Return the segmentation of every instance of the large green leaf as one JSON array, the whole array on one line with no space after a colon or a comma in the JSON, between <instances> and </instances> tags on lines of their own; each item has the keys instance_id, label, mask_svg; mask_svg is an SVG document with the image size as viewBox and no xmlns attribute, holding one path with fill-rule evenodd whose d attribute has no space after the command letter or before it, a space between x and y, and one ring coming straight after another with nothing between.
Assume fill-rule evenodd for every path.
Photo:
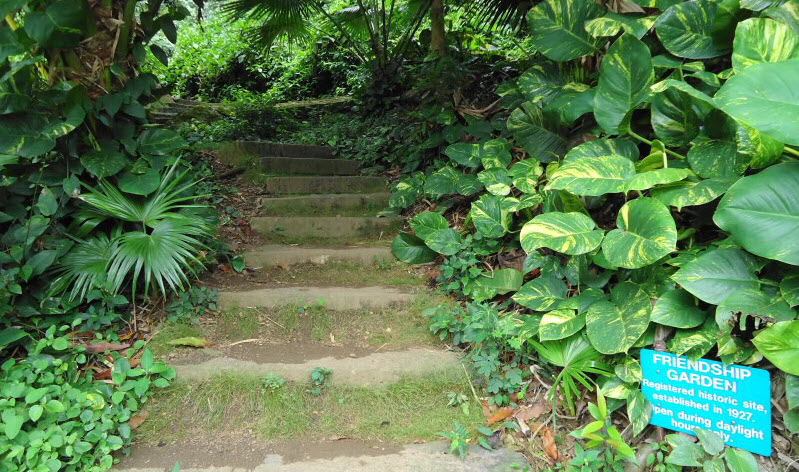
<instances>
[{"instance_id":1,"label":"large green leaf","mask_svg":"<svg viewBox=\"0 0 799 472\"><path fill-rule=\"evenodd\" d=\"M672 276L673 280L702 301L713 304L719 304L736 291L746 289L758 289L760 284L755 274L757 261L749 254L739 249L723 248L707 252L693 261L684 265Z\"/></svg>"},{"instance_id":2,"label":"large green leaf","mask_svg":"<svg viewBox=\"0 0 799 472\"><path fill-rule=\"evenodd\" d=\"M631 15L626 15L613 12L608 12L604 17L592 19L586 22L585 27L587 32L595 37L611 37L616 35L623 30L624 32L635 36L636 38L641 39L652 27L656 18L654 17L639 17Z\"/></svg>"},{"instance_id":3,"label":"large green leaf","mask_svg":"<svg viewBox=\"0 0 799 472\"><path fill-rule=\"evenodd\" d=\"M541 102L546 104L561 92L565 84L564 77L560 72L560 68L547 64L535 65L523 73L518 80L518 86L520 90L528 100L535 102Z\"/></svg>"},{"instance_id":4,"label":"large green leaf","mask_svg":"<svg viewBox=\"0 0 799 472\"><path fill-rule=\"evenodd\" d=\"M45 10L32 11L25 16L24 23L24 30L29 36L43 47L48 48L56 47L61 48L72 48L78 46L83 38L90 15L84 7L84 2L80 0L59 0L49 5Z\"/></svg>"},{"instance_id":5,"label":"large green leaf","mask_svg":"<svg viewBox=\"0 0 799 472\"><path fill-rule=\"evenodd\" d=\"M650 92L650 88L654 82L654 70L649 49L645 44L634 36L625 34L614 42L602 60L596 94L594 100L594 114L597 122L608 134L620 134L620 127L626 127L629 120L630 112L646 99Z\"/></svg>"},{"instance_id":6,"label":"large green leaf","mask_svg":"<svg viewBox=\"0 0 799 472\"><path fill-rule=\"evenodd\" d=\"M449 166L445 166L429 176L424 184L424 193L437 199L445 195L453 194L472 195L483 189L475 174L465 174L459 170ZM407 192L412 194L412 189ZM398 184L398 189L402 183Z\"/></svg>"},{"instance_id":7,"label":"large green leaf","mask_svg":"<svg viewBox=\"0 0 799 472\"><path fill-rule=\"evenodd\" d=\"M501 295L516 291L522 286L523 280L523 275L521 271L514 269L500 269L489 272L485 272L477 278L469 281L465 286L464 291L469 293L475 300L483 300L492 298L496 295Z\"/></svg>"},{"instance_id":8,"label":"large green leaf","mask_svg":"<svg viewBox=\"0 0 799 472\"><path fill-rule=\"evenodd\" d=\"M714 200L724 193L734 183L735 179L725 178L714 178L695 181L682 181L656 188L651 191L651 196L657 199L666 205L673 206L679 210L684 207L689 206L703 205Z\"/></svg>"},{"instance_id":9,"label":"large green leaf","mask_svg":"<svg viewBox=\"0 0 799 472\"><path fill-rule=\"evenodd\" d=\"M588 338L595 349L604 354L613 354L627 352L645 332L649 326L651 309L651 302L649 296L636 284L629 282L622 282L613 288L611 294L611 301L599 301L590 306L586 314L586 323Z\"/></svg>"},{"instance_id":10,"label":"large green leaf","mask_svg":"<svg viewBox=\"0 0 799 472\"><path fill-rule=\"evenodd\" d=\"M591 37L585 29L586 21L602 16L605 10L591 0L545 0L534 7L527 14L532 44L540 52L550 59L561 62L569 61L598 51L599 40Z\"/></svg>"},{"instance_id":11,"label":"large green leaf","mask_svg":"<svg viewBox=\"0 0 799 472\"><path fill-rule=\"evenodd\" d=\"M716 321L724 333L730 333L735 326L735 315L740 313L740 324L744 330L747 316L757 316L777 321L792 321L796 316L796 312L780 297L774 297L758 289L743 289L733 293L717 306L715 316Z\"/></svg>"},{"instance_id":12,"label":"large green leaf","mask_svg":"<svg viewBox=\"0 0 799 472\"><path fill-rule=\"evenodd\" d=\"M778 62L799 57L799 35L793 31L786 25L768 18L751 18L739 23L736 28L733 46L732 60L733 68L737 74L753 64L772 62Z\"/></svg>"},{"instance_id":13,"label":"large green leaf","mask_svg":"<svg viewBox=\"0 0 799 472\"><path fill-rule=\"evenodd\" d=\"M565 213L559 212L549 212L538 215L523 226L520 235L520 240L522 247L526 252L530 253L541 247L545 247L564 254L575 255L591 252L600 245L604 236L604 230L596 229L596 225L590 217L578 212Z\"/></svg>"},{"instance_id":14,"label":"large green leaf","mask_svg":"<svg viewBox=\"0 0 799 472\"><path fill-rule=\"evenodd\" d=\"M672 252L676 249L677 233L675 223L667 207L657 200L650 198L638 198L627 203L620 209L616 223L618 228L609 232L602 244L602 249L608 261L615 266L631 269L638 268L651 264Z\"/></svg>"},{"instance_id":15,"label":"large green leaf","mask_svg":"<svg viewBox=\"0 0 799 472\"><path fill-rule=\"evenodd\" d=\"M571 161L558 168L551 176L546 190L565 190L577 195L597 196L609 193L620 193L625 191L627 181L636 174L633 162L625 157L617 155L608 155L597 157L587 157Z\"/></svg>"},{"instance_id":16,"label":"large green leaf","mask_svg":"<svg viewBox=\"0 0 799 472\"><path fill-rule=\"evenodd\" d=\"M543 113L539 106L531 102L527 102L512 112L507 121L507 130L512 133L519 144L535 159L541 162L551 162L560 158L566 152L566 141L562 136L545 125Z\"/></svg>"},{"instance_id":17,"label":"large green leaf","mask_svg":"<svg viewBox=\"0 0 799 472\"><path fill-rule=\"evenodd\" d=\"M171 154L180 149L184 148L187 144L185 140L176 132L168 129L152 128L142 132L138 139L139 151L144 154L161 156Z\"/></svg>"},{"instance_id":18,"label":"large green leaf","mask_svg":"<svg viewBox=\"0 0 799 472\"><path fill-rule=\"evenodd\" d=\"M406 233L399 233L394 240L391 249L393 254L401 261L411 264L420 264L434 261L438 255L426 245L423 240L413 235Z\"/></svg>"},{"instance_id":19,"label":"large green leaf","mask_svg":"<svg viewBox=\"0 0 799 472\"><path fill-rule=\"evenodd\" d=\"M784 143L795 145L799 145L799 81L795 80L799 75L799 58L777 63L764 63L751 65L728 80L714 97L719 108L734 118ZM779 119L775 119L775 114L779 110Z\"/></svg>"},{"instance_id":20,"label":"large green leaf","mask_svg":"<svg viewBox=\"0 0 799 472\"><path fill-rule=\"evenodd\" d=\"M750 167L756 169L764 168L775 163L781 159L784 147L783 143L772 138L745 124L739 124L736 130L735 137L736 145L738 153L748 157Z\"/></svg>"},{"instance_id":21,"label":"large green leaf","mask_svg":"<svg viewBox=\"0 0 799 472\"><path fill-rule=\"evenodd\" d=\"M106 143L98 150L92 150L83 155L80 159L81 163L91 174L98 178L105 178L116 174L124 168L127 164L128 160L124 153L120 152L112 143Z\"/></svg>"},{"instance_id":22,"label":"large green leaf","mask_svg":"<svg viewBox=\"0 0 799 472\"><path fill-rule=\"evenodd\" d=\"M786 321L776 323L760 332L752 341L762 355L780 369L792 375L799 375L799 321Z\"/></svg>"},{"instance_id":23,"label":"large green leaf","mask_svg":"<svg viewBox=\"0 0 799 472\"><path fill-rule=\"evenodd\" d=\"M677 330L673 338L667 343L668 351L678 355L686 355L691 358L695 359L703 356L709 352L716 344L719 334L719 329L715 321L712 317L708 317L702 325L697 328Z\"/></svg>"},{"instance_id":24,"label":"large green leaf","mask_svg":"<svg viewBox=\"0 0 799 472\"><path fill-rule=\"evenodd\" d=\"M789 26L795 33L799 34L799 1L795 0L789 0L784 3L772 6L766 9L764 12L768 17L782 22Z\"/></svg>"},{"instance_id":25,"label":"large green leaf","mask_svg":"<svg viewBox=\"0 0 799 472\"><path fill-rule=\"evenodd\" d=\"M497 167L481 171L478 175L478 179L485 187L488 192L494 195L505 196L509 194L511 190L512 181L507 169Z\"/></svg>"},{"instance_id":26,"label":"large green leaf","mask_svg":"<svg viewBox=\"0 0 799 472\"><path fill-rule=\"evenodd\" d=\"M710 178L735 178L742 175L745 171L749 162L749 157L738 153L736 144L732 141L716 140L715 139L702 141L692 146L688 153L687 159L693 171L701 177Z\"/></svg>"},{"instance_id":27,"label":"large green leaf","mask_svg":"<svg viewBox=\"0 0 799 472\"><path fill-rule=\"evenodd\" d=\"M574 310L563 309L565 310L556 310L550 311L543 315L539 325L539 339L542 341L547 341L564 339L580 331L585 325L585 314L576 314Z\"/></svg>"},{"instance_id":28,"label":"large green leaf","mask_svg":"<svg viewBox=\"0 0 799 472\"><path fill-rule=\"evenodd\" d=\"M684 146L694 139L699 133L701 121L701 111L693 98L685 92L675 88L669 88L652 96L652 112L651 121L654 132L663 143L668 146Z\"/></svg>"},{"instance_id":29,"label":"large green leaf","mask_svg":"<svg viewBox=\"0 0 799 472\"><path fill-rule=\"evenodd\" d=\"M567 294L567 288L565 283L559 278L552 275L543 275L524 284L512 298L516 303L535 311L547 311L557 307L558 304L564 300Z\"/></svg>"},{"instance_id":30,"label":"large green leaf","mask_svg":"<svg viewBox=\"0 0 799 472\"><path fill-rule=\"evenodd\" d=\"M0 27L0 64L4 62L7 57L23 53L25 49L24 45L20 43L16 32L7 27Z\"/></svg>"},{"instance_id":31,"label":"large green leaf","mask_svg":"<svg viewBox=\"0 0 799 472\"><path fill-rule=\"evenodd\" d=\"M161 183L161 176L157 169L151 168L141 174L135 174L131 172L125 172L118 177L118 185L121 190L127 193L132 194L145 196L150 194L157 190Z\"/></svg>"},{"instance_id":32,"label":"large green leaf","mask_svg":"<svg viewBox=\"0 0 799 472\"><path fill-rule=\"evenodd\" d=\"M429 211L424 211L414 216L409 223L416 236L424 240L432 233L437 230L448 228L448 224L446 219L441 214Z\"/></svg>"},{"instance_id":33,"label":"large green leaf","mask_svg":"<svg viewBox=\"0 0 799 472\"><path fill-rule=\"evenodd\" d=\"M436 230L426 236L424 239L425 244L431 249L446 256L452 255L458 252L462 243L461 235L455 230L451 228L445 228Z\"/></svg>"},{"instance_id":34,"label":"large green leaf","mask_svg":"<svg viewBox=\"0 0 799 472\"><path fill-rule=\"evenodd\" d=\"M662 325L678 328L693 328L701 325L707 317L707 313L698 307L694 298L692 295L684 290L670 290L665 293L658 299L653 308L651 316L651 321Z\"/></svg>"},{"instance_id":35,"label":"large green leaf","mask_svg":"<svg viewBox=\"0 0 799 472\"><path fill-rule=\"evenodd\" d=\"M692 59L706 59L720 56L730 51L730 45L721 38L717 38L714 34L714 25L718 8L718 3L708 0L696 0L680 3L671 7L662 14L655 23L655 30L663 46L671 53L677 56Z\"/></svg>"},{"instance_id":36,"label":"large green leaf","mask_svg":"<svg viewBox=\"0 0 799 472\"><path fill-rule=\"evenodd\" d=\"M569 162L587 157L600 157L610 155L618 155L628 158L632 161L638 161L640 156L638 148L636 144L628 139L624 138L618 138L614 139L602 139L592 140L581 144L571 149L564 157L564 163Z\"/></svg>"},{"instance_id":37,"label":"large green leaf","mask_svg":"<svg viewBox=\"0 0 799 472\"><path fill-rule=\"evenodd\" d=\"M476 229L481 232L484 236L491 238L498 238L503 236L509 229L511 218L510 212L505 205L505 198L491 194L481 196L478 200L472 203L471 210L469 214Z\"/></svg>"},{"instance_id":38,"label":"large green leaf","mask_svg":"<svg viewBox=\"0 0 799 472\"><path fill-rule=\"evenodd\" d=\"M785 382L786 398L789 409L799 409L799 376L788 375Z\"/></svg>"},{"instance_id":39,"label":"large green leaf","mask_svg":"<svg viewBox=\"0 0 799 472\"><path fill-rule=\"evenodd\" d=\"M728 232L748 251L757 255L799 266L799 194L796 190L799 185L799 163L785 163L769 167L757 174L742 178L730 188L720 202L713 219L720 228Z\"/></svg>"},{"instance_id":40,"label":"large green leaf","mask_svg":"<svg viewBox=\"0 0 799 472\"><path fill-rule=\"evenodd\" d=\"M792 274L783 278L780 283L780 292L784 300L792 307L799 305L799 274Z\"/></svg>"}]
</instances>

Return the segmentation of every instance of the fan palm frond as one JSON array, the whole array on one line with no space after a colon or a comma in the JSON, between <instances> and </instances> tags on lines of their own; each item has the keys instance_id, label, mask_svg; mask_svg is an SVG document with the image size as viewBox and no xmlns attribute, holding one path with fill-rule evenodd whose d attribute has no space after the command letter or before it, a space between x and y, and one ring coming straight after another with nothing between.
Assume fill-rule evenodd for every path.
<instances>
[{"instance_id":1,"label":"fan palm frond","mask_svg":"<svg viewBox=\"0 0 799 472\"><path fill-rule=\"evenodd\" d=\"M480 29L488 30L496 28L516 28L523 23L527 12L535 3L530 0L476 0L470 3L468 12L475 20L474 25Z\"/></svg>"},{"instance_id":2,"label":"fan palm frond","mask_svg":"<svg viewBox=\"0 0 799 472\"><path fill-rule=\"evenodd\" d=\"M52 282L50 294L55 294L63 292L71 286L70 300L83 300L92 289L105 287L108 262L118 245L115 239L104 234L99 235L80 241L66 254L60 260L61 275Z\"/></svg>"}]
</instances>

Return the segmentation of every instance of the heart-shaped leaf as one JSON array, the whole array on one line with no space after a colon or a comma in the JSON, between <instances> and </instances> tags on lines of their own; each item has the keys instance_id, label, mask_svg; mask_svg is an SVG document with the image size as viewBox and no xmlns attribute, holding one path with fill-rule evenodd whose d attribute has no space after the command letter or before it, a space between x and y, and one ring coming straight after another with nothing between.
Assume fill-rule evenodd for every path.
<instances>
[{"instance_id":1,"label":"heart-shaped leaf","mask_svg":"<svg viewBox=\"0 0 799 472\"><path fill-rule=\"evenodd\" d=\"M642 267L651 264L672 252L676 249L677 236L676 225L667 207L657 200L650 198L639 198L626 203L620 210L616 221L618 229L609 232L602 244L603 252L609 262L615 266L632 269Z\"/></svg>"},{"instance_id":2,"label":"heart-shaped leaf","mask_svg":"<svg viewBox=\"0 0 799 472\"><path fill-rule=\"evenodd\" d=\"M757 289L761 286L755 274L757 262L752 256L739 249L723 248L707 252L693 261L684 265L672 276L673 280L702 301L713 304L719 304L736 291L746 289Z\"/></svg>"},{"instance_id":3,"label":"heart-shaped leaf","mask_svg":"<svg viewBox=\"0 0 799 472\"><path fill-rule=\"evenodd\" d=\"M634 162L638 160L640 156L638 147L635 143L625 138L616 138L614 139L602 139L592 140L581 144L571 149L564 157L564 163L566 163L588 157L599 157L611 155L616 155L625 157Z\"/></svg>"},{"instance_id":4,"label":"heart-shaped leaf","mask_svg":"<svg viewBox=\"0 0 799 472\"><path fill-rule=\"evenodd\" d=\"M564 339L580 331L585 325L585 314L576 314L574 310L562 309L564 310L553 310L544 314L539 325L539 337L541 341L557 340Z\"/></svg>"},{"instance_id":5,"label":"heart-shaped leaf","mask_svg":"<svg viewBox=\"0 0 799 472\"><path fill-rule=\"evenodd\" d=\"M564 282L558 277L551 275L543 275L523 285L516 294L512 297L515 302L532 310L537 311L547 311L557 306L560 302L564 300L567 294L567 288Z\"/></svg>"},{"instance_id":6,"label":"heart-shaped leaf","mask_svg":"<svg viewBox=\"0 0 799 472\"><path fill-rule=\"evenodd\" d=\"M733 43L732 64L736 74L754 64L770 62L778 62L799 57L799 34L790 29L787 25L768 18L750 18L737 24L735 32L735 38Z\"/></svg>"},{"instance_id":7,"label":"heart-shaped leaf","mask_svg":"<svg viewBox=\"0 0 799 472\"><path fill-rule=\"evenodd\" d=\"M543 112L539 106L531 102L527 102L512 112L507 121L507 129L527 152L535 159L541 162L551 162L560 158L566 151L566 140L556 132L551 130L549 126L545 126Z\"/></svg>"},{"instance_id":8,"label":"heart-shaped leaf","mask_svg":"<svg viewBox=\"0 0 799 472\"><path fill-rule=\"evenodd\" d=\"M597 157L586 157L568 162L561 166L550 176L546 190L565 190L576 195L598 196L608 193L621 193L625 191L627 181L635 175L635 168L633 162L626 158L618 155L609 155Z\"/></svg>"},{"instance_id":9,"label":"heart-shaped leaf","mask_svg":"<svg viewBox=\"0 0 799 472\"><path fill-rule=\"evenodd\" d=\"M671 53L677 56L692 59L706 59L720 56L730 51L730 44L722 38L716 38L714 34L714 23L718 9L717 3L707 0L697 0L688 2L683 2L671 7L662 14L655 23L655 29L658 37L665 48Z\"/></svg>"},{"instance_id":10,"label":"heart-shaped leaf","mask_svg":"<svg viewBox=\"0 0 799 472\"><path fill-rule=\"evenodd\" d=\"M591 218L581 213L573 212L569 213L549 212L537 216L523 226L520 236L521 245L526 252L530 253L541 247L545 247L564 254L575 255L591 252L600 245L604 236L604 230L596 229L596 225Z\"/></svg>"},{"instance_id":11,"label":"heart-shaped leaf","mask_svg":"<svg viewBox=\"0 0 799 472\"><path fill-rule=\"evenodd\" d=\"M535 194L538 180L542 173L541 165L536 161L532 159L525 159L514 164L510 169L510 174L514 187L525 193L531 194Z\"/></svg>"},{"instance_id":12,"label":"heart-shaped leaf","mask_svg":"<svg viewBox=\"0 0 799 472\"><path fill-rule=\"evenodd\" d=\"M632 177L627 184L626 191L639 190L647 190L658 185L668 184L680 181L695 174L688 169L668 168L663 168L639 173Z\"/></svg>"},{"instance_id":13,"label":"heart-shaped leaf","mask_svg":"<svg viewBox=\"0 0 799 472\"><path fill-rule=\"evenodd\" d=\"M588 337L591 343L596 350L604 354L613 354L627 352L646 331L650 321L651 303L649 296L636 284L629 282L622 282L613 288L611 294L611 301L599 301L590 306L586 314L586 324Z\"/></svg>"},{"instance_id":14,"label":"heart-shaped leaf","mask_svg":"<svg viewBox=\"0 0 799 472\"><path fill-rule=\"evenodd\" d=\"M505 199L499 196L491 195L484 195L479 199L472 203L470 214L472 222L477 230L481 232L484 236L491 238L497 238L501 237L508 231L511 220L510 212L505 205Z\"/></svg>"},{"instance_id":15,"label":"heart-shaped leaf","mask_svg":"<svg viewBox=\"0 0 799 472\"><path fill-rule=\"evenodd\" d=\"M449 228L435 230L424 238L424 242L429 248L439 253L447 256L452 255L458 252L461 246L462 242L460 234L456 230Z\"/></svg>"},{"instance_id":16,"label":"heart-shaped leaf","mask_svg":"<svg viewBox=\"0 0 799 472\"><path fill-rule=\"evenodd\" d=\"M436 230L448 228L448 224L445 218L437 212L425 211L414 216L410 221L410 225L417 237L421 239L425 239Z\"/></svg>"},{"instance_id":17,"label":"heart-shaped leaf","mask_svg":"<svg viewBox=\"0 0 799 472\"><path fill-rule=\"evenodd\" d=\"M694 298L691 294L684 290L672 290L665 293L658 299L653 308L650 321L666 326L685 329L686 328L693 328L702 325L707 317L707 313L698 307Z\"/></svg>"},{"instance_id":18,"label":"heart-shaped leaf","mask_svg":"<svg viewBox=\"0 0 799 472\"><path fill-rule=\"evenodd\" d=\"M423 240L413 235L405 233L399 233L394 240L391 249L393 254L401 261L411 264L420 264L434 261L438 255L426 245Z\"/></svg>"},{"instance_id":19,"label":"heart-shaped leaf","mask_svg":"<svg viewBox=\"0 0 799 472\"><path fill-rule=\"evenodd\" d=\"M589 35L585 28L586 21L602 16L605 9L590 0L545 0L534 7L527 14L532 44L537 50L550 59L561 62L569 61L598 51L599 41Z\"/></svg>"},{"instance_id":20,"label":"heart-shaped leaf","mask_svg":"<svg viewBox=\"0 0 799 472\"><path fill-rule=\"evenodd\" d=\"M694 139L699 134L702 115L701 111L694 98L685 92L675 88L669 88L652 96L652 112L651 121L654 132L663 143L669 146L684 146Z\"/></svg>"},{"instance_id":21,"label":"heart-shaped leaf","mask_svg":"<svg viewBox=\"0 0 799 472\"><path fill-rule=\"evenodd\" d=\"M651 196L662 202L666 205L675 207L679 210L684 207L689 206L702 205L710 202L714 200L724 193L734 183L735 179L718 178L695 181L681 181L659 187L651 191Z\"/></svg>"}]
</instances>

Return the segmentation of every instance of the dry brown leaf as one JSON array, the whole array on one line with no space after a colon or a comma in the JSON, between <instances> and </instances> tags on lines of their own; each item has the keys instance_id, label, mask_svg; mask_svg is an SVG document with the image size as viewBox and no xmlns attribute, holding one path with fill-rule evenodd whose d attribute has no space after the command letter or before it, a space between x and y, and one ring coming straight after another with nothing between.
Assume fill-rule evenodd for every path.
<instances>
[{"instance_id":1,"label":"dry brown leaf","mask_svg":"<svg viewBox=\"0 0 799 472\"><path fill-rule=\"evenodd\" d=\"M559 456L558 450L555 441L554 437L549 427L543 427L541 431L544 452L551 458L553 462L558 460Z\"/></svg>"},{"instance_id":2,"label":"dry brown leaf","mask_svg":"<svg viewBox=\"0 0 799 472\"><path fill-rule=\"evenodd\" d=\"M128 422L128 426L133 430L137 429L144 421L148 418L149 414L147 410L141 410L138 414L131 417Z\"/></svg>"},{"instance_id":3,"label":"dry brown leaf","mask_svg":"<svg viewBox=\"0 0 799 472\"><path fill-rule=\"evenodd\" d=\"M530 421L538 418L546 412L546 407L542 402L538 402L531 405L520 407L515 414L516 419L526 422Z\"/></svg>"},{"instance_id":4,"label":"dry brown leaf","mask_svg":"<svg viewBox=\"0 0 799 472\"><path fill-rule=\"evenodd\" d=\"M96 343L90 345L84 344L86 351L93 354L100 353L107 351L117 351L129 348L131 344L118 344L110 343L103 341Z\"/></svg>"},{"instance_id":5,"label":"dry brown leaf","mask_svg":"<svg viewBox=\"0 0 799 472\"><path fill-rule=\"evenodd\" d=\"M493 412L496 408L492 409L492 406L489 406L489 405L486 400L481 400L481 406L484 416L487 422L492 416Z\"/></svg>"},{"instance_id":6,"label":"dry brown leaf","mask_svg":"<svg viewBox=\"0 0 799 472\"><path fill-rule=\"evenodd\" d=\"M513 415L514 411L513 409L507 407L503 407L498 410L492 414L488 421L488 427L498 422L503 421L509 417Z\"/></svg>"}]
</instances>

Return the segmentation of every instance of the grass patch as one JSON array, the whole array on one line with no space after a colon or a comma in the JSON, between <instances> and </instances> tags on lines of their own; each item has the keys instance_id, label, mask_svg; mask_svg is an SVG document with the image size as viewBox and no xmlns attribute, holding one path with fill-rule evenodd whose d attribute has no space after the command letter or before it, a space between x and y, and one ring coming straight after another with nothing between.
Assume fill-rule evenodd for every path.
<instances>
[{"instance_id":1,"label":"grass patch","mask_svg":"<svg viewBox=\"0 0 799 472\"><path fill-rule=\"evenodd\" d=\"M378 440L396 444L419 440L433 440L438 432L450 429L453 422L458 421L470 429L484 422L479 404L473 401L467 415L459 408L447 406L447 393L453 391L471 396L468 382L457 372L421 378L408 378L384 387L331 386L318 396L307 393L308 385L290 384L276 390L267 390L261 386L260 380L224 375L199 383L179 383L157 394L148 406L150 417L136 432L137 440L147 443L250 430L256 431L267 441L301 438L310 440L338 436L345 436L362 440Z\"/></svg>"},{"instance_id":2,"label":"grass patch","mask_svg":"<svg viewBox=\"0 0 799 472\"><path fill-rule=\"evenodd\" d=\"M379 286L408 287L419 287L424 285L425 277L419 269L400 262L392 261L381 262L376 260L372 265L349 261L329 261L324 264L301 264L284 267L269 267L260 269L256 276L257 281L262 283L291 284L312 286L319 285Z\"/></svg>"},{"instance_id":3,"label":"grass patch","mask_svg":"<svg viewBox=\"0 0 799 472\"><path fill-rule=\"evenodd\" d=\"M201 337L205 336L205 331L201 326L191 324L187 322L168 323L164 322L159 327L157 331L150 341L148 346L151 350L154 356L161 357L171 352L176 348L168 343L172 340L187 337Z\"/></svg>"},{"instance_id":4,"label":"grass patch","mask_svg":"<svg viewBox=\"0 0 799 472\"><path fill-rule=\"evenodd\" d=\"M259 209L260 216L293 216L306 217L310 216L321 217L372 217L376 216L386 208L386 204L381 202L366 202L365 204L353 207L345 207L329 205L299 204L288 205L268 204Z\"/></svg>"}]
</instances>

